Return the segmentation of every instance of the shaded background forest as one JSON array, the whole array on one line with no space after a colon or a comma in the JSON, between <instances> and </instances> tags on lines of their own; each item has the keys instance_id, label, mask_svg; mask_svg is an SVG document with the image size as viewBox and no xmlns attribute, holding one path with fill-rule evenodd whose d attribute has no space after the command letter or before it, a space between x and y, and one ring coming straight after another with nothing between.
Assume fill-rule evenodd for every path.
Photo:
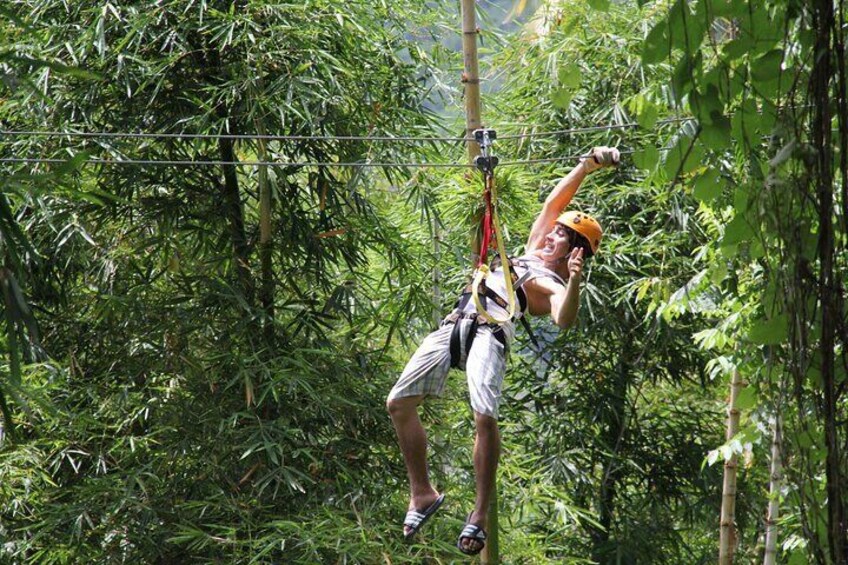
<instances>
[{"instance_id":1,"label":"shaded background forest","mask_svg":"<svg viewBox=\"0 0 848 565\"><path fill-rule=\"evenodd\" d=\"M290 4L253 0L95 2L13 0L0 7L0 237L4 322L0 371L0 561L15 563L275 563L456 561L454 541L473 499L472 424L462 377L453 374L446 399L426 406L436 487L447 491L450 502L415 545L403 545L399 525L407 503L406 476L383 402L417 341L450 306L469 273L468 238L481 205L479 180L464 168L395 166L391 163L461 164L466 150L457 141L371 140L362 137L455 137L463 131L457 3L375 2L316 0ZM780 563L845 563L846 408L845 303L848 137L842 4L796 1L552 2L503 4L483 26L484 122L502 137L495 149L503 161L526 161L497 169L509 249L519 254L531 222L549 188L593 145L617 145L625 153L622 166L587 179L573 204L601 218L606 231L602 252L587 265L579 326L560 335L546 319L533 322L546 353L538 356L522 333L512 353L501 419L504 446L500 475L501 554L514 563L709 563L718 555L723 466L738 470L734 550L740 563L767 560L767 506L779 502L777 557ZM730 383L740 426L725 438ZM51 135L30 132L135 132L151 136ZM235 161L276 162L275 166L229 165Z\"/></svg>"}]
</instances>

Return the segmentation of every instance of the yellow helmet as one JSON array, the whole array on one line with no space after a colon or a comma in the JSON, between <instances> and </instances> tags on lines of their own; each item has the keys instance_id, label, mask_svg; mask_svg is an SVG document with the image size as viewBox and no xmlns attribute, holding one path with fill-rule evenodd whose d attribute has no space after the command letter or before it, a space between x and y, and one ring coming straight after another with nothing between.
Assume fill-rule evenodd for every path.
<instances>
[{"instance_id":1,"label":"yellow helmet","mask_svg":"<svg viewBox=\"0 0 848 565\"><path fill-rule=\"evenodd\" d=\"M588 242L593 254L597 253L603 234L600 224L591 216L582 212L576 211L568 211L557 217L557 222L577 232L585 238Z\"/></svg>"}]
</instances>

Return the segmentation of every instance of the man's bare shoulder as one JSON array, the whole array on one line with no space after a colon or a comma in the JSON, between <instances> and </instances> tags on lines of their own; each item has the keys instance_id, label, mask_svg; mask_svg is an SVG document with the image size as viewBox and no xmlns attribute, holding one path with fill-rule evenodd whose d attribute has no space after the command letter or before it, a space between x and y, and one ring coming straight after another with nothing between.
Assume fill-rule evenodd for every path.
<instances>
[{"instance_id":1,"label":"man's bare shoulder","mask_svg":"<svg viewBox=\"0 0 848 565\"><path fill-rule=\"evenodd\" d=\"M564 293L566 288L547 277L540 277L527 282L523 287L528 299L528 309L531 315L537 316L550 314L551 310L551 297L558 293Z\"/></svg>"},{"instance_id":2,"label":"man's bare shoulder","mask_svg":"<svg viewBox=\"0 0 848 565\"><path fill-rule=\"evenodd\" d=\"M550 277L537 277L524 284L525 291L529 294L538 294L542 296L549 296L558 292L564 291L564 287Z\"/></svg>"}]
</instances>

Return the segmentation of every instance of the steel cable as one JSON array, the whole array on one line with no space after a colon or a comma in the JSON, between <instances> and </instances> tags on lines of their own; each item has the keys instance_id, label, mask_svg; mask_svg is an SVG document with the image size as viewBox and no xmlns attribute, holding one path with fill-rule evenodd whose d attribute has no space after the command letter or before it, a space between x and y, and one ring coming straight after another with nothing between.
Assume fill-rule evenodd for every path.
<instances>
[{"instance_id":1,"label":"steel cable","mask_svg":"<svg viewBox=\"0 0 848 565\"><path fill-rule=\"evenodd\" d=\"M474 138L460 137L447 137L431 136L427 137L409 136L331 136L232 134L157 133L123 132L39 131L31 130L0 130L0 137L60 137L98 139L139 139L214 140L225 139L247 141L253 140L276 141L327 141L410 142L428 143L433 142L457 142L474 141ZM610 124L549 131L502 135L497 140L515 140L542 137L550 137L570 134L633 128L638 127L639 123L630 122L621 124ZM663 125L693 120L696 118L671 118L659 121L655 125Z\"/></svg>"},{"instance_id":2,"label":"steel cable","mask_svg":"<svg viewBox=\"0 0 848 565\"><path fill-rule=\"evenodd\" d=\"M79 164L174 166L181 167L204 166L238 166L295 167L300 168L311 167L378 168L394 167L401 168L473 168L474 165L465 163L409 162L390 163L386 162L287 162L265 161L177 160L110 159L95 159L82 160ZM517 160L501 162L498 166L513 166L550 163L575 160L579 160L583 155ZM8 157L0 159L0 163L33 164L67 164L72 159ZM619 153L623 155L635 153L635 150L624 150ZM668 148L659 148L660 152Z\"/></svg>"}]
</instances>

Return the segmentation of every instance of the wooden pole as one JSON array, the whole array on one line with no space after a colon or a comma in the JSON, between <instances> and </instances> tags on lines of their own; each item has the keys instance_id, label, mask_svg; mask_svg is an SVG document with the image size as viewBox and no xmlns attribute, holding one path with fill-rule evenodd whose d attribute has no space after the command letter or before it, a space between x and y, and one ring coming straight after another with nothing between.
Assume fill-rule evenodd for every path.
<instances>
[{"instance_id":1,"label":"wooden pole","mask_svg":"<svg viewBox=\"0 0 848 565\"><path fill-rule=\"evenodd\" d=\"M464 67L462 78L464 89L466 117L466 144L469 163L473 163L475 157L480 155L480 147L473 138L473 132L482 127L481 114L480 85L477 44L479 32L476 21L475 0L462 0L461 4L462 28L462 40ZM481 554L481 563L487 565L494 565L499 563L498 508L497 480L493 487L486 529L488 536L485 546ZM472 242L472 246L476 253L477 246Z\"/></svg>"},{"instance_id":2,"label":"wooden pole","mask_svg":"<svg viewBox=\"0 0 848 565\"><path fill-rule=\"evenodd\" d=\"M720 542L719 565L732 565L736 543L735 518L735 508L738 456L734 453L729 461L725 461L720 526ZM730 391L730 398L728 403L726 441L728 442L737 434L739 425L739 410L736 406L739 391L744 385L740 377L738 370L734 369L731 376Z\"/></svg>"}]
</instances>

